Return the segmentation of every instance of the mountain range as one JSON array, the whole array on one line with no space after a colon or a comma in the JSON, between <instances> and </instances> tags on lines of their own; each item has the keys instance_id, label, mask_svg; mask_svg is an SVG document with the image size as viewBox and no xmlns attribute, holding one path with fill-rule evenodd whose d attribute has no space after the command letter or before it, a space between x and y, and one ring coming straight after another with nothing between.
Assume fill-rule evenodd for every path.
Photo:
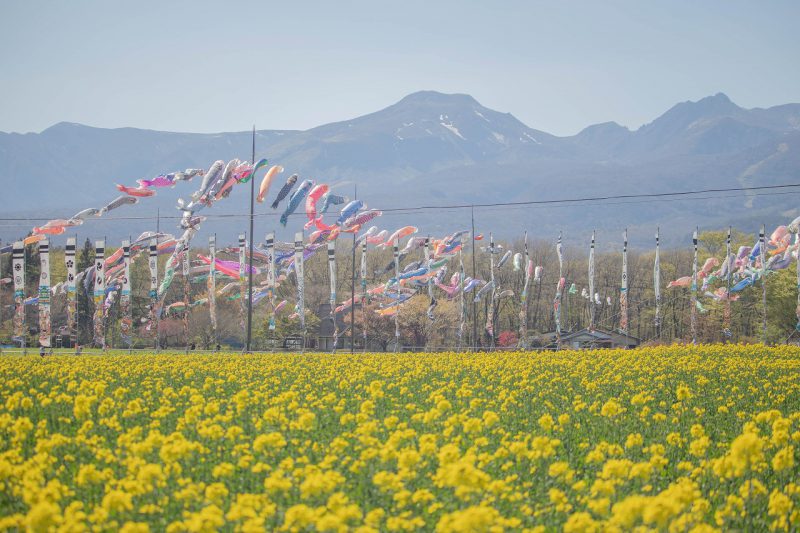
<instances>
[{"instance_id":1,"label":"mountain range","mask_svg":"<svg viewBox=\"0 0 800 533\"><path fill-rule=\"evenodd\" d=\"M470 227L470 208L411 210L415 206L445 206L562 199L800 183L800 103L753 109L742 109L721 93L696 101L679 103L653 121L633 131L612 122L589 126L575 136L558 137L527 126L510 114L488 109L468 95L423 91L409 95L393 105L367 115L306 130L257 130L255 158L264 157L287 168L279 182L293 172L331 185L337 193L360 197L371 207L387 210L378 225L389 229L410 222L433 234ZM178 133L128 128L106 129L61 122L39 133L0 133L0 175L3 179L4 218L63 218L85 207L100 207L117 195L114 183L135 185L135 180L185 168L207 168L214 159L250 158L252 135L249 131L212 134ZM800 214L794 189L769 193L711 193L694 197L537 204L532 206L480 207L474 210L477 231L512 238L527 230L536 238L551 239L561 230L584 243L595 227L602 238L618 242L621 229L629 227L632 242L650 242L656 226L660 226L667 242L685 242L693 227L720 228L731 224L742 230L755 231L760 224L775 225ZM114 217L149 217L159 213L175 217L175 199L188 196L197 184L182 184L110 214ZM151 221L118 221L98 219L81 226L79 235L117 237L151 228ZM215 214L246 213L249 205L247 186L238 186L229 199L214 206ZM204 231L229 234L231 243L247 224L246 218L233 217L206 222ZM276 226L278 216L264 203L257 206L256 236ZM36 221L6 221L0 229L4 241L24 235ZM174 221L166 218L161 223L170 226Z\"/></svg>"}]
</instances>

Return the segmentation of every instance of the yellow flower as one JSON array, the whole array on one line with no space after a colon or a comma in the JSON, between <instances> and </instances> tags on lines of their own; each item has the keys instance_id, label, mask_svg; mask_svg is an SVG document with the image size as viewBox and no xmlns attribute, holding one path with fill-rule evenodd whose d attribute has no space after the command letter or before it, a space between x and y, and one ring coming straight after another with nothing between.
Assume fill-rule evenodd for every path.
<instances>
[{"instance_id":1,"label":"yellow flower","mask_svg":"<svg viewBox=\"0 0 800 533\"><path fill-rule=\"evenodd\" d=\"M612 398L604 403L601 409L601 414L602 416L611 418L615 417L621 413L623 409L619 402L615 399Z\"/></svg>"},{"instance_id":2,"label":"yellow flower","mask_svg":"<svg viewBox=\"0 0 800 533\"><path fill-rule=\"evenodd\" d=\"M61 522L61 510L58 505L47 501L42 501L31 508L24 520L25 525L29 531L33 531L37 532L54 530L57 525Z\"/></svg>"},{"instance_id":3,"label":"yellow flower","mask_svg":"<svg viewBox=\"0 0 800 533\"><path fill-rule=\"evenodd\" d=\"M787 446L778 451L774 456L771 463L774 470L776 471L780 471L793 468L795 464L794 457L794 446Z\"/></svg>"}]
</instances>

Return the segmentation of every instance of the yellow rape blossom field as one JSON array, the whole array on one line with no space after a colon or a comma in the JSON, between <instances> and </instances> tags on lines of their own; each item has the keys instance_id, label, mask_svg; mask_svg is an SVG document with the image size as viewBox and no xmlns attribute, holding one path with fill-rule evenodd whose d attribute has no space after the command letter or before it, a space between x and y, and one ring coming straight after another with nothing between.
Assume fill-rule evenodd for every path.
<instances>
[{"instance_id":1,"label":"yellow rape blossom field","mask_svg":"<svg viewBox=\"0 0 800 533\"><path fill-rule=\"evenodd\" d=\"M387 531L629 531L634 529L693 532L741 530L800 530L800 348L719 345L698 347L675 346L624 351L463 354L152 355L60 356L49 358L6 356L0 362L0 529L44 531Z\"/></svg>"}]
</instances>

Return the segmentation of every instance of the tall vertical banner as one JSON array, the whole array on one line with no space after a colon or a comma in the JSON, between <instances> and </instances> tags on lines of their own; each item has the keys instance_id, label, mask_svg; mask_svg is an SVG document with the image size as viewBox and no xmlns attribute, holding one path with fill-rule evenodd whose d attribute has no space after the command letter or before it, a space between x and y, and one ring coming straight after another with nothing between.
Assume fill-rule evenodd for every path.
<instances>
[{"instance_id":1,"label":"tall vertical banner","mask_svg":"<svg viewBox=\"0 0 800 533\"><path fill-rule=\"evenodd\" d=\"M731 235L731 228L729 225L726 241L726 257L725 262L723 262L726 272L726 292L723 313L723 334L726 339L732 337L731 324L731 306L730 293L732 269L733 265Z\"/></svg>"},{"instance_id":2,"label":"tall vertical banner","mask_svg":"<svg viewBox=\"0 0 800 533\"><path fill-rule=\"evenodd\" d=\"M40 347L51 347L51 304L50 279L49 241L45 239L39 242L40 274L38 295L39 337Z\"/></svg>"},{"instance_id":3,"label":"tall vertical banner","mask_svg":"<svg viewBox=\"0 0 800 533\"><path fill-rule=\"evenodd\" d=\"M462 251L460 248L459 253L459 288L460 302L459 313L458 348L461 350L466 318L466 300L464 292L464 287L465 275Z\"/></svg>"},{"instance_id":4,"label":"tall vertical banner","mask_svg":"<svg viewBox=\"0 0 800 533\"><path fill-rule=\"evenodd\" d=\"M759 238L760 266L761 270L762 292L763 321L762 338L762 343L767 345L767 288L766 247L765 227L762 223Z\"/></svg>"},{"instance_id":5,"label":"tall vertical banner","mask_svg":"<svg viewBox=\"0 0 800 533\"><path fill-rule=\"evenodd\" d=\"M295 271L297 282L297 312L299 317L301 328L303 332L305 343L305 332L306 328L305 321L304 266L304 254L303 233L298 231L295 235Z\"/></svg>"},{"instance_id":6,"label":"tall vertical banner","mask_svg":"<svg viewBox=\"0 0 800 533\"><path fill-rule=\"evenodd\" d=\"M660 339L661 325L661 303L660 280L660 231L657 227L655 238L656 243L654 263L654 288L655 310L654 324L656 332L656 337Z\"/></svg>"},{"instance_id":7,"label":"tall vertical banner","mask_svg":"<svg viewBox=\"0 0 800 533\"><path fill-rule=\"evenodd\" d=\"M367 348L367 302L368 298L367 287L367 243L366 238L362 241L360 264L360 279L362 296L361 299L361 303L364 321L362 330L363 340L363 348L365 352Z\"/></svg>"},{"instance_id":8,"label":"tall vertical banner","mask_svg":"<svg viewBox=\"0 0 800 533\"><path fill-rule=\"evenodd\" d=\"M25 307L24 302L25 296L25 248L22 241L16 241L12 247L12 263L14 286L14 297L15 309L13 322L14 330L14 339L21 341L21 347L25 348L26 343L25 328Z\"/></svg>"},{"instance_id":9,"label":"tall vertical banner","mask_svg":"<svg viewBox=\"0 0 800 533\"><path fill-rule=\"evenodd\" d=\"M432 275L427 282L427 290L429 301L429 305L427 311L427 316L430 321L434 321L435 317L434 314L434 310L438 304L433 292L434 280ZM424 243L425 266L430 274L431 256L431 249L430 251L431 241L430 236L427 236Z\"/></svg>"},{"instance_id":10,"label":"tall vertical banner","mask_svg":"<svg viewBox=\"0 0 800 533\"><path fill-rule=\"evenodd\" d=\"M591 241L589 257L588 273L589 293L589 330L594 331L595 309L595 296L594 285L595 263L595 231L593 231Z\"/></svg>"},{"instance_id":11,"label":"tall vertical banner","mask_svg":"<svg viewBox=\"0 0 800 533\"><path fill-rule=\"evenodd\" d=\"M490 300L488 308L485 330L490 340L490 346L494 349L494 311L496 290L495 277L495 263L494 261L495 247L492 233L490 232L489 252L490 256L490 283L492 284L492 288Z\"/></svg>"},{"instance_id":12,"label":"tall vertical banner","mask_svg":"<svg viewBox=\"0 0 800 533\"><path fill-rule=\"evenodd\" d=\"M796 282L798 293L797 297L796 314L797 319L796 330L800 332L800 231L795 236L795 241L796 265Z\"/></svg>"},{"instance_id":13,"label":"tall vertical banner","mask_svg":"<svg viewBox=\"0 0 800 533\"><path fill-rule=\"evenodd\" d=\"M67 333L70 340L70 344L74 346L76 339L76 322L77 310L76 287L76 276L77 272L76 257L76 237L68 237L65 250L65 265L67 274L66 285L66 297Z\"/></svg>"},{"instance_id":14,"label":"tall vertical banner","mask_svg":"<svg viewBox=\"0 0 800 533\"><path fill-rule=\"evenodd\" d=\"M628 271L627 254L628 238L627 229L626 227L623 236L622 275L620 293L620 331L626 335L628 332Z\"/></svg>"},{"instance_id":15,"label":"tall vertical banner","mask_svg":"<svg viewBox=\"0 0 800 533\"><path fill-rule=\"evenodd\" d=\"M397 308L394 314L395 336L395 352L399 351L400 332L399 323L400 301L399 267L399 251L398 240L395 240L393 244L393 258L395 273L397 300Z\"/></svg>"},{"instance_id":16,"label":"tall vertical banner","mask_svg":"<svg viewBox=\"0 0 800 533\"><path fill-rule=\"evenodd\" d=\"M523 279L523 285L521 293L521 304L519 317L520 321L519 336L519 345L520 349L527 349L528 333L528 290L530 279L529 272L527 266L529 259L527 230L524 235L524 255L523 260L524 264Z\"/></svg>"},{"instance_id":17,"label":"tall vertical banner","mask_svg":"<svg viewBox=\"0 0 800 533\"><path fill-rule=\"evenodd\" d=\"M696 345L697 337L697 289L698 267L698 230L696 229L693 233L693 265L691 283L691 306L690 323L692 339L692 343Z\"/></svg>"},{"instance_id":18,"label":"tall vertical banner","mask_svg":"<svg viewBox=\"0 0 800 533\"><path fill-rule=\"evenodd\" d=\"M329 268L330 288L329 302L330 308L330 318L333 323L334 332L333 337L333 351L335 351L337 346L339 334L335 313L336 303L336 248L335 246L336 240L328 241L327 250L328 264Z\"/></svg>"},{"instance_id":19,"label":"tall vertical banner","mask_svg":"<svg viewBox=\"0 0 800 533\"><path fill-rule=\"evenodd\" d=\"M556 248L557 256L559 264L559 278L557 284L556 292L554 300L554 318L556 337L556 341L560 343L561 331L561 318L562 312L561 308L562 304L563 292L565 281L563 275L563 255L562 232L559 232ZM527 241L526 243L526 256L527 254Z\"/></svg>"},{"instance_id":20,"label":"tall vertical banner","mask_svg":"<svg viewBox=\"0 0 800 533\"><path fill-rule=\"evenodd\" d=\"M274 231L266 235L266 245L268 260L267 276L268 298L270 309L270 313L268 325L268 329L272 331L276 329L275 305L275 286L276 282L275 265L275 252L274 248L275 242L275 236Z\"/></svg>"},{"instance_id":21,"label":"tall vertical banner","mask_svg":"<svg viewBox=\"0 0 800 533\"><path fill-rule=\"evenodd\" d=\"M120 336L122 341L126 344L129 349L132 345L132 327L133 325L131 307L131 280L130 265L131 261L130 252L130 240L122 240L123 256L123 269L122 282L120 296Z\"/></svg>"},{"instance_id":22,"label":"tall vertical banner","mask_svg":"<svg viewBox=\"0 0 800 533\"><path fill-rule=\"evenodd\" d=\"M246 322L247 303L246 301L249 296L247 288L245 265L246 265L246 249L247 243L245 234L239 234L238 239L238 249L239 271L238 269L240 288L240 327L243 332L245 331Z\"/></svg>"},{"instance_id":23,"label":"tall vertical banner","mask_svg":"<svg viewBox=\"0 0 800 533\"><path fill-rule=\"evenodd\" d=\"M153 238L150 242L149 249L149 255L150 289L149 291L150 305L149 327L153 334L157 344L159 343L159 322L158 293L158 278L157 239Z\"/></svg>"},{"instance_id":24,"label":"tall vertical banner","mask_svg":"<svg viewBox=\"0 0 800 533\"><path fill-rule=\"evenodd\" d=\"M190 270L189 251L188 244L183 253L182 260L182 270L184 294L184 302L185 304L183 316L183 327L186 346L189 346L190 342L189 335L189 314L191 301L190 300L190 289L189 274Z\"/></svg>"},{"instance_id":25,"label":"tall vertical banner","mask_svg":"<svg viewBox=\"0 0 800 533\"><path fill-rule=\"evenodd\" d=\"M214 234L209 237L209 254L210 260L208 276L206 282L210 321L212 332L212 337L215 343L217 338L217 326L216 303L216 278L215 274L216 256L216 238Z\"/></svg>"},{"instance_id":26,"label":"tall vertical banner","mask_svg":"<svg viewBox=\"0 0 800 533\"><path fill-rule=\"evenodd\" d=\"M105 294L105 271L104 267L105 255L105 239L95 241L95 260L94 301L95 309L93 322L94 338L94 344L105 350L105 326L104 322L105 314L104 298Z\"/></svg>"}]
</instances>

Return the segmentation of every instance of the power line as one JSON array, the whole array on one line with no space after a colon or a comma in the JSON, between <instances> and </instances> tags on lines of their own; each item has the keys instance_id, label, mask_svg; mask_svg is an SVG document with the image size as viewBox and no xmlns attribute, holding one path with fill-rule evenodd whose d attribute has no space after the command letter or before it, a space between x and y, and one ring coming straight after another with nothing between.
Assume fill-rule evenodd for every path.
<instances>
[{"instance_id":1,"label":"power line","mask_svg":"<svg viewBox=\"0 0 800 533\"><path fill-rule=\"evenodd\" d=\"M800 191L764 193L760 194L754 191L781 190L800 187L800 183L763 186L722 188L671 192L631 194L625 194L542 200L530 200L510 202L472 203L432 205L386 208L380 210L384 213L397 213L436 210L449 210L473 208L512 208L536 206L560 206L564 204L594 202L606 202L612 200L635 200L668 198L660 201L675 201L698 200L735 197L739 195L728 195L721 197L684 198L684 197L702 194L740 192L753 192L755 196L760 196L786 194L798 194ZM127 217L109 217L96 219L105 221L146 220L154 219L154 216L129 216ZM248 217L250 213L222 213L218 214L198 215L208 218L231 218ZM0 217L0 221L24 221L29 222L46 221L47 217ZM279 216L278 212L255 214L256 217L275 217ZM177 220L183 218L180 214L160 218ZM289 216L306 216L301 212L295 212ZM619 204L640 202L616 202Z\"/></svg>"}]
</instances>

